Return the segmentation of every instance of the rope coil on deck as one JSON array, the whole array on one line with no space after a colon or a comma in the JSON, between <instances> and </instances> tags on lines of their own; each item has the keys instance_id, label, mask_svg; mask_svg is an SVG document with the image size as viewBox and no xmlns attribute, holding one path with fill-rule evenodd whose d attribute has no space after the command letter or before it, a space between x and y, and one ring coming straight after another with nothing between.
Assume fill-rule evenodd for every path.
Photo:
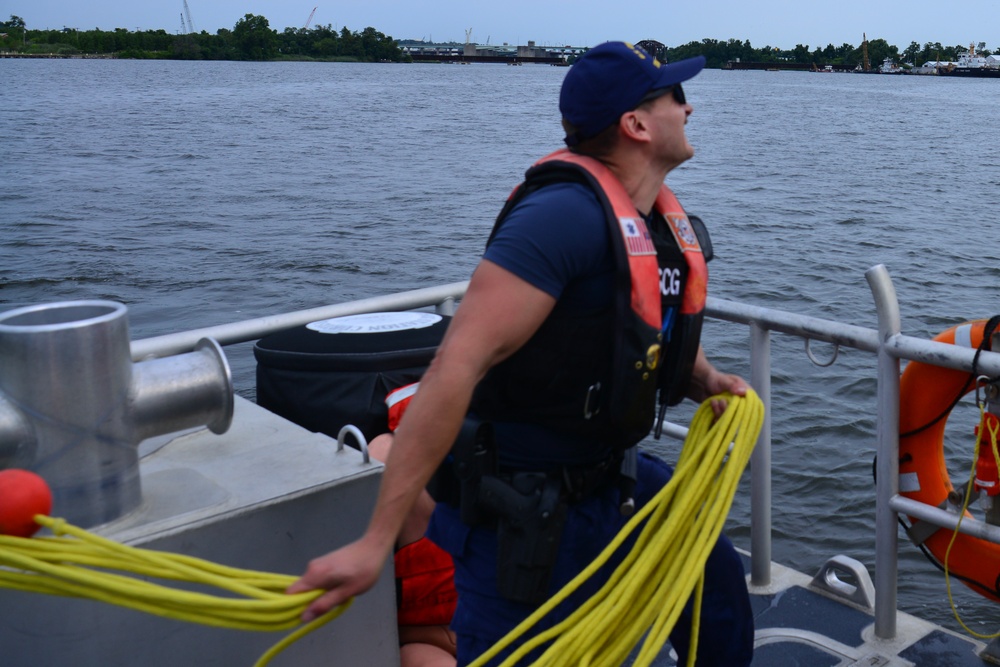
<instances>
[{"instance_id":1,"label":"rope coil on deck","mask_svg":"<svg viewBox=\"0 0 1000 667\"><path fill-rule=\"evenodd\" d=\"M633 663L635 667L649 666L665 644L688 599L694 594L694 618L688 666L695 665L705 563L721 532L739 482L763 424L764 404L751 389L745 397L725 395L729 408L716 421L709 400L702 403L693 418L671 481L628 522L596 560L547 602L469 666L480 667L513 644L604 565L643 523L638 539L603 587L566 619L521 644L500 666L511 667L535 649L549 644L533 667L554 667L572 664L615 667L623 663L646 634Z\"/></svg>"},{"instance_id":2,"label":"rope coil on deck","mask_svg":"<svg viewBox=\"0 0 1000 667\"><path fill-rule=\"evenodd\" d=\"M36 514L35 521L51 530L55 536L27 538L0 535L0 587L46 594L90 599L117 605L159 616L217 627L253 631L284 631L300 626L300 616L308 604L324 592L319 590L290 595L283 591L297 579L293 576L239 569L184 555L136 548L103 538L56 518ZM336 618L350 606L353 599L297 630L270 649L254 666L263 667L278 653L300 637ZM114 572L210 586L240 597L229 597L176 589Z\"/></svg>"}]
</instances>

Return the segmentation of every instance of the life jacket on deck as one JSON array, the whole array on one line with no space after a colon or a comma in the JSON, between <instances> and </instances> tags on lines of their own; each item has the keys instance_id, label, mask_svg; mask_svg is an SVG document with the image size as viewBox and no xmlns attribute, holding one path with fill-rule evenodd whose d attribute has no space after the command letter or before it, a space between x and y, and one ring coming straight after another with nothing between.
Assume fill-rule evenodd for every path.
<instances>
[{"instance_id":1,"label":"life jacket on deck","mask_svg":"<svg viewBox=\"0 0 1000 667\"><path fill-rule=\"evenodd\" d=\"M419 386L419 382L415 382L403 386L393 390L387 394L384 400L388 410L388 426L390 431L395 432L403 415Z\"/></svg>"},{"instance_id":2,"label":"life jacket on deck","mask_svg":"<svg viewBox=\"0 0 1000 667\"><path fill-rule=\"evenodd\" d=\"M412 625L450 625L457 601L457 593L453 582L454 568L451 556L425 537L406 545L393 554L397 588L397 624L401 626Z\"/></svg>"},{"instance_id":3,"label":"life jacket on deck","mask_svg":"<svg viewBox=\"0 0 1000 667\"><path fill-rule=\"evenodd\" d=\"M624 188L611 171L597 160L562 149L540 160L527 171L525 181L514 189L496 222L490 240L494 238L511 209L528 193L552 183L579 182L587 185L597 194L608 224L616 270L613 305L594 312L567 314L556 309L522 348L489 371L473 397L472 410L485 420L535 423L624 451L649 434L656 413L656 391L660 389L660 401L672 405L683 399L688 387L699 342L707 291L707 266L697 237L676 197L664 184L653 206L667 229L650 231ZM675 265L678 247L683 258L680 269ZM666 260L673 255L673 266Z\"/></svg>"},{"instance_id":4,"label":"life jacket on deck","mask_svg":"<svg viewBox=\"0 0 1000 667\"><path fill-rule=\"evenodd\" d=\"M423 537L398 549L394 555L397 598L397 625L404 626L450 625L457 601L457 593L453 583L454 567L451 556L427 538ZM395 389L386 396L390 430L395 431L420 383L413 383Z\"/></svg>"}]
</instances>

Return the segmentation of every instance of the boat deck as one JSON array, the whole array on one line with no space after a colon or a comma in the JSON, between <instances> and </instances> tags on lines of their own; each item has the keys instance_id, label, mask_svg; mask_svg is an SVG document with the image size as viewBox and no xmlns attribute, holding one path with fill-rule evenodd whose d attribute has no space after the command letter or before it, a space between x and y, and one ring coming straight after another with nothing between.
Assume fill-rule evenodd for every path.
<instances>
[{"instance_id":1,"label":"boat deck","mask_svg":"<svg viewBox=\"0 0 1000 667\"><path fill-rule=\"evenodd\" d=\"M1000 377L1000 353L902 336L894 291L883 266L867 272L879 313L879 331L710 298L708 315L751 326L751 382L770 406L770 331L877 353L878 436L876 542L874 583L862 563L835 554L814 577L768 561L770 554L770 434L766 428L756 446L751 467L751 546L758 558L743 553L756 624L754 667L979 667L1000 662L995 641L991 646L897 610L897 513L1000 543L1000 528L971 518L960 522L948 512L901 496L898 486L899 379L901 358ZM163 442L143 442L144 501L140 508L96 530L105 536L127 543L197 556L222 563L272 572L301 572L314 554L355 538L363 529L376 496L381 466L325 436L311 432L238 397L230 429L218 436L205 429L162 435ZM0 595L0 643L4 647L2 665L76 664L106 667L249 664L274 643L273 635L230 633L81 599L65 599L13 591ZM385 570L382 583L366 595L338 623L289 648L285 664L322 664L331 658L345 664L398 665L396 622L390 571ZM189 352L206 336L227 344L256 340L270 332L336 316L434 306L448 312L466 288L457 284L374 299L136 341L130 347L135 362ZM668 648L652 663L658 667L677 665ZM1000 415L1000 401L989 402L992 413ZM993 349L1000 350L1000 334L995 334Z\"/></svg>"},{"instance_id":2,"label":"boat deck","mask_svg":"<svg viewBox=\"0 0 1000 667\"><path fill-rule=\"evenodd\" d=\"M897 612L897 637L891 641L879 640L874 636L874 613L833 594L817 590L809 576L772 562L772 585L765 590L750 590L756 626L754 666L766 667L979 667L1000 662L983 660L979 655L986 647L984 643L952 632L908 614ZM666 652L653 663L654 667L674 667L677 663L674 656ZM749 556L743 553L746 569L750 567Z\"/></svg>"},{"instance_id":3,"label":"boat deck","mask_svg":"<svg viewBox=\"0 0 1000 667\"><path fill-rule=\"evenodd\" d=\"M820 367L809 351L809 340L874 353L878 412L878 469L875 562L886 564L870 575L860 562L834 555L815 577L774 563L752 563L749 553L743 553L748 578L756 624L755 667L976 667L1000 663L1000 657L980 658L987 648L984 643L897 610L896 532L899 511L936 525L956 529L954 517L933 507L922 508L900 496L898 486L898 411L900 359L917 360L958 369L970 370L975 349L902 336L898 304L887 270L879 264L866 273L879 321L879 330L710 298L706 312L711 317L750 327L750 380L771 410L771 332L805 338L807 356ZM363 307L344 304L286 316L283 327L300 326L314 320L373 311L433 307L448 315L465 288L458 284L436 290L411 292L405 301L366 303ZM756 446L751 466L751 548L759 554L770 554L771 446L769 426ZM147 354L184 351L205 335L232 343L256 339L279 327L277 322L260 320L141 341L132 350L134 359ZM979 373L1000 377L1000 356L984 351L979 358ZM960 530L985 535L996 528L968 519ZM668 646L653 664L662 667L677 665ZM668 425L664 432L682 439L686 430ZM992 349L1000 349L999 337Z\"/></svg>"}]
</instances>

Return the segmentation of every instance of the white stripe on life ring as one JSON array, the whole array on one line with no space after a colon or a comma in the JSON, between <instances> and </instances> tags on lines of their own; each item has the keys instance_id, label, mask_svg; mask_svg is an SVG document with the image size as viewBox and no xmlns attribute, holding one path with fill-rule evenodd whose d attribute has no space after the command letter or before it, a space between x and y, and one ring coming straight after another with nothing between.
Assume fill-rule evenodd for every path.
<instances>
[{"instance_id":1,"label":"white stripe on life ring","mask_svg":"<svg viewBox=\"0 0 1000 667\"><path fill-rule=\"evenodd\" d=\"M919 477L916 472L900 473L899 476L899 491L903 493L916 493L920 491Z\"/></svg>"},{"instance_id":2,"label":"white stripe on life ring","mask_svg":"<svg viewBox=\"0 0 1000 667\"><path fill-rule=\"evenodd\" d=\"M971 340L972 324L964 324L956 328L954 338L956 346L960 346L968 348L972 348L973 346Z\"/></svg>"}]
</instances>

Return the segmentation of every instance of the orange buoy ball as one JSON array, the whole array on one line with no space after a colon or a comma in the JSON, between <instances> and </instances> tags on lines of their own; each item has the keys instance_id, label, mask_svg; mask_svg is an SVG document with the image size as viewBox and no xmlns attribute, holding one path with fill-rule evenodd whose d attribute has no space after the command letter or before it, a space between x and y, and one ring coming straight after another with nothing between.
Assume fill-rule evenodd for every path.
<instances>
[{"instance_id":1,"label":"orange buoy ball","mask_svg":"<svg viewBox=\"0 0 1000 667\"><path fill-rule=\"evenodd\" d=\"M49 515L52 505L52 495L49 487L42 477L30 471L18 469L0 470L0 534L22 537L31 537L40 527L32 518L37 514Z\"/></svg>"}]
</instances>

